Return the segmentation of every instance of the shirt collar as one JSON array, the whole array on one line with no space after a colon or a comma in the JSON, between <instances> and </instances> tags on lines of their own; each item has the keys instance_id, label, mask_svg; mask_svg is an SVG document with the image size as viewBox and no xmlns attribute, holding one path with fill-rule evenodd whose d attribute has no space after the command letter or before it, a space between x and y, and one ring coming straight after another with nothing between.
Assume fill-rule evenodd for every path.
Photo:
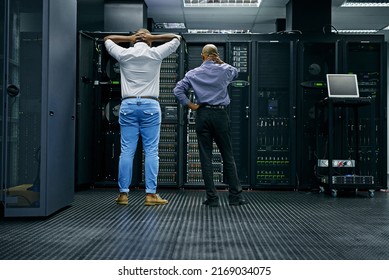
<instances>
[{"instance_id":1,"label":"shirt collar","mask_svg":"<svg viewBox=\"0 0 389 280\"><path fill-rule=\"evenodd\" d=\"M215 63L211 60L205 60L205 62L204 60L202 64L210 64L213 63L211 64Z\"/></svg>"},{"instance_id":2,"label":"shirt collar","mask_svg":"<svg viewBox=\"0 0 389 280\"><path fill-rule=\"evenodd\" d=\"M144 47L142 48L146 47L150 47L144 42L136 42L134 45L135 48L136 46L139 47Z\"/></svg>"}]
</instances>

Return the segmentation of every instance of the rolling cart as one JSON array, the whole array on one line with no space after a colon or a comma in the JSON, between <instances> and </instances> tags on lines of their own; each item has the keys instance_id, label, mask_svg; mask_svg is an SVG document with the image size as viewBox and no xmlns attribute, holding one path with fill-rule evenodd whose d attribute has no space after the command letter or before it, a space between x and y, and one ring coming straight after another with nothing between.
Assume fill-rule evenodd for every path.
<instances>
[{"instance_id":1,"label":"rolling cart","mask_svg":"<svg viewBox=\"0 0 389 280\"><path fill-rule=\"evenodd\" d=\"M329 191L332 197L336 197L339 190L353 190L357 191L360 189L367 190L369 197L374 197L375 186L374 181L374 176L376 169L376 155L375 116L374 105L370 97L361 97L357 98L326 98L317 103L315 107L316 133L316 155L318 159L316 170L316 174L322 191ZM360 113L360 109L368 106L369 116L361 124ZM361 167L362 163L365 167L362 173ZM319 157L323 154L323 158Z\"/></svg>"}]
</instances>

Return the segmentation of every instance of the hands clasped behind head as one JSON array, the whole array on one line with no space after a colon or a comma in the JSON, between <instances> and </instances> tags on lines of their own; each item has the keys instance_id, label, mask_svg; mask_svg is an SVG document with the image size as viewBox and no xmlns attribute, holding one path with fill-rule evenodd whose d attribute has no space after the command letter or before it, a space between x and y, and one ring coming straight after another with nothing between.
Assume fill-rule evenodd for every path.
<instances>
[{"instance_id":1,"label":"hands clasped behind head","mask_svg":"<svg viewBox=\"0 0 389 280\"><path fill-rule=\"evenodd\" d=\"M135 34L135 38L136 36L135 42L147 42L146 33L144 32L138 32L136 33Z\"/></svg>"},{"instance_id":2,"label":"hands clasped behind head","mask_svg":"<svg viewBox=\"0 0 389 280\"><path fill-rule=\"evenodd\" d=\"M144 34L140 33L136 33L138 34L135 34L136 40L135 38L135 42L145 42L144 38Z\"/></svg>"},{"instance_id":3,"label":"hands clasped behind head","mask_svg":"<svg viewBox=\"0 0 389 280\"><path fill-rule=\"evenodd\" d=\"M144 42L149 44L150 42L150 37L151 33L146 29L140 29L134 34L136 38L135 41L136 42Z\"/></svg>"}]
</instances>

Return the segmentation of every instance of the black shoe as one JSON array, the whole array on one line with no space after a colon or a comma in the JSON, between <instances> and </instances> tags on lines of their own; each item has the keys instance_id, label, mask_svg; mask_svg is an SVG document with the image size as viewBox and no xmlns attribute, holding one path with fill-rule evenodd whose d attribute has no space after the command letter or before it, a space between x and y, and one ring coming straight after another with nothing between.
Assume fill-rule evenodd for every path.
<instances>
[{"instance_id":1,"label":"black shoe","mask_svg":"<svg viewBox=\"0 0 389 280\"><path fill-rule=\"evenodd\" d=\"M211 207L217 207L219 206L219 202L218 199L208 199L204 201L203 204L204 205Z\"/></svg>"},{"instance_id":2,"label":"black shoe","mask_svg":"<svg viewBox=\"0 0 389 280\"><path fill-rule=\"evenodd\" d=\"M238 199L234 199L229 201L229 205L232 206L236 206L245 205L249 203L244 199L240 198Z\"/></svg>"}]
</instances>

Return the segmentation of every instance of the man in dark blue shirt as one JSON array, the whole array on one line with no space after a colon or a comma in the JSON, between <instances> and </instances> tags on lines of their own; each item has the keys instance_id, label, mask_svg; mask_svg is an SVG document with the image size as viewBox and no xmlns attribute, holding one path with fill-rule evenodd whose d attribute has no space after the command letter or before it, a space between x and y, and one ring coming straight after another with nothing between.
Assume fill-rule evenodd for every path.
<instances>
[{"instance_id":1,"label":"man in dark blue shirt","mask_svg":"<svg viewBox=\"0 0 389 280\"><path fill-rule=\"evenodd\" d=\"M203 204L213 207L219 206L219 200L213 179L213 167L212 162L213 142L214 140L221 153L224 167L229 186L229 205L242 205L247 203L242 197L242 188L237 173L236 165L233 155L231 140L230 121L226 108L230 102L227 88L230 82L238 76L238 70L234 67L222 61L219 56L216 45L208 44L203 47L202 54L203 63L198 67L187 72L184 78L178 82L173 92L179 102L192 110L197 111L196 116L196 131L198 142L202 173L206 189L207 199ZM187 96L187 92L191 87L194 92L196 100L196 104L191 102Z\"/></svg>"}]
</instances>

